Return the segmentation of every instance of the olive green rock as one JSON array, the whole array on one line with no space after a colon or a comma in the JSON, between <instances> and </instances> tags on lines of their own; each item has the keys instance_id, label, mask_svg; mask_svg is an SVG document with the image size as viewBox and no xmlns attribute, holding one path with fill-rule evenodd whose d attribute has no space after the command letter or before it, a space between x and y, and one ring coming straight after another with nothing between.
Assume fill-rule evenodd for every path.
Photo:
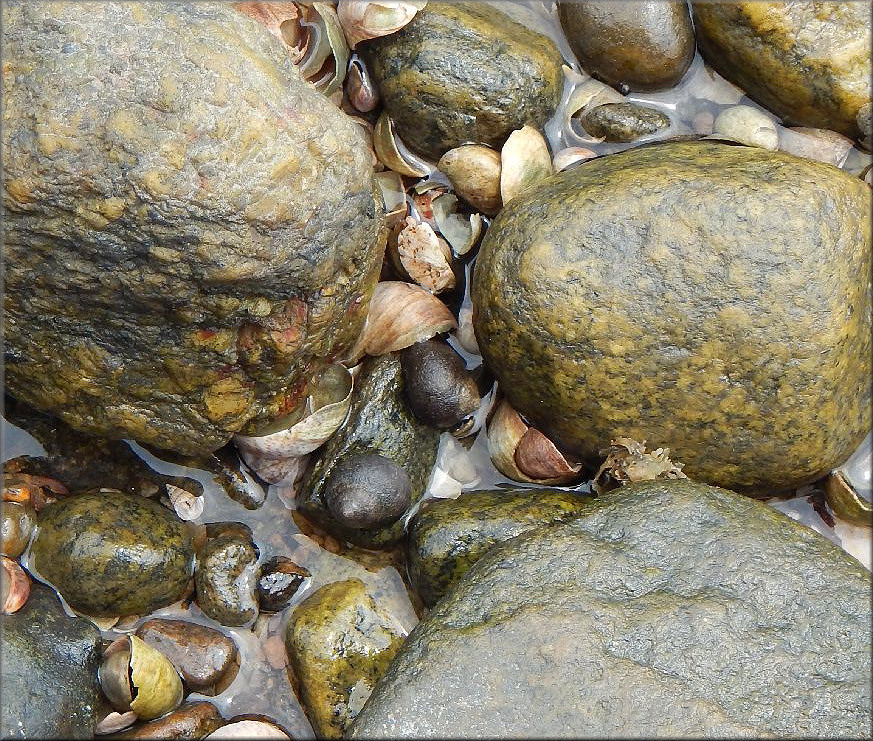
<instances>
[{"instance_id":1,"label":"olive green rock","mask_svg":"<svg viewBox=\"0 0 873 741\"><path fill-rule=\"evenodd\" d=\"M594 464L614 437L646 440L650 448L666 447L690 478L750 491L790 488L817 479L850 456L871 426L871 331L869 190L863 182L830 166L785 154L713 142L682 142L650 145L603 157L550 177L514 200L496 217L481 246L472 285L475 331L484 356L511 404L559 445Z\"/></svg>"},{"instance_id":2,"label":"olive green rock","mask_svg":"<svg viewBox=\"0 0 873 741\"><path fill-rule=\"evenodd\" d=\"M353 726L350 738L596 738L863 737L869 734L871 715L871 663L870 572L835 544L762 503L728 491L683 480L638 483L604 497L577 518L523 534L485 554L410 635Z\"/></svg>"},{"instance_id":3,"label":"olive green rock","mask_svg":"<svg viewBox=\"0 0 873 741\"><path fill-rule=\"evenodd\" d=\"M5 377L9 393L81 430L109 438L126 438L186 453L207 453L220 447L236 431L247 430L294 408L305 397L307 380L357 339L381 262L382 209L374 201L370 155L355 124L300 77L279 40L252 19L223 3L93 3L3 3L4 115L2 144L5 270Z\"/></svg>"},{"instance_id":4,"label":"olive green rock","mask_svg":"<svg viewBox=\"0 0 873 741\"><path fill-rule=\"evenodd\" d=\"M500 148L511 132L528 124L541 128L558 106L562 88L561 55L552 40L517 23L493 6L473 3L455 4L429 2L400 32L365 42L361 51L401 139L414 150L435 161L448 150L469 142Z\"/></svg>"},{"instance_id":5,"label":"olive green rock","mask_svg":"<svg viewBox=\"0 0 873 741\"><path fill-rule=\"evenodd\" d=\"M704 57L719 73L740 87L754 100L785 120L786 124L831 129L852 137L859 136L857 113L871 98L871 8L869 2L778 3L746 2L701 2L693 0L693 15L698 45Z\"/></svg>"},{"instance_id":6,"label":"olive green rock","mask_svg":"<svg viewBox=\"0 0 873 741\"><path fill-rule=\"evenodd\" d=\"M195 582L198 606L207 615L223 625L232 626L242 626L254 620L258 614L256 588L259 575L257 566L258 552L248 538L232 533L226 533L210 539L197 553L197 568L195 574Z\"/></svg>"},{"instance_id":7,"label":"olive green rock","mask_svg":"<svg viewBox=\"0 0 873 741\"><path fill-rule=\"evenodd\" d=\"M37 573L56 588L73 608L87 615L103 617L145 614L182 598L193 572L194 554L188 528L172 511L144 497L116 492L69 495L46 507L38 514L38 530L31 547L32 562Z\"/></svg>"},{"instance_id":8,"label":"olive green rock","mask_svg":"<svg viewBox=\"0 0 873 741\"><path fill-rule=\"evenodd\" d=\"M342 526L331 513L324 500L325 485L337 464L344 458L360 454L377 454L388 458L404 470L412 485L410 505L415 505L424 494L437 454L440 432L418 421L406 404L401 363L396 352L365 360L356 379L350 410L346 422L313 456L298 495L298 508L303 515L332 534L363 547L380 548L392 545L404 537L403 519L373 529L356 529Z\"/></svg>"},{"instance_id":9,"label":"olive green rock","mask_svg":"<svg viewBox=\"0 0 873 741\"><path fill-rule=\"evenodd\" d=\"M667 115L658 110L630 103L607 103L594 107L582 116L581 122L586 132L592 136L601 138L607 142L631 142L643 137L669 128L671 122Z\"/></svg>"},{"instance_id":10,"label":"olive green rock","mask_svg":"<svg viewBox=\"0 0 873 741\"><path fill-rule=\"evenodd\" d=\"M2 616L2 662L0 666L2 697L0 704L0 735L4 739L93 739L98 701L97 670L100 659L100 633L89 620L68 617L55 593L43 585L33 584L26 604L16 613Z\"/></svg>"},{"instance_id":11,"label":"olive green rock","mask_svg":"<svg viewBox=\"0 0 873 741\"><path fill-rule=\"evenodd\" d=\"M694 57L695 43L691 21L686 2L662 0L562 0L558 5L561 24L570 46L584 70L593 76L617 88L641 91L652 91L671 87L679 82Z\"/></svg>"},{"instance_id":12,"label":"olive green rock","mask_svg":"<svg viewBox=\"0 0 873 741\"><path fill-rule=\"evenodd\" d=\"M407 634L394 617L378 607L360 580L351 579L323 586L297 606L288 625L286 637L286 647L290 663L300 683L302 698L307 715L319 738L340 738L363 705L376 683L382 677Z\"/></svg>"},{"instance_id":13,"label":"olive green rock","mask_svg":"<svg viewBox=\"0 0 873 741\"><path fill-rule=\"evenodd\" d=\"M410 579L426 606L432 606L447 593L478 559L494 546L532 529L579 512L592 502L592 498L561 490L539 489L506 489L466 492L456 499L437 499L426 502L410 523L407 547L407 568Z\"/></svg>"}]
</instances>

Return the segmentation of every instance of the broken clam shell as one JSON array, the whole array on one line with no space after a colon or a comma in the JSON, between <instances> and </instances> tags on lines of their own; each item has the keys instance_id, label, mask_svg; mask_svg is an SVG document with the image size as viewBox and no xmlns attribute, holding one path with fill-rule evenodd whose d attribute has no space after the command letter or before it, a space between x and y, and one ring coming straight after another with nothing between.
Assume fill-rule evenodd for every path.
<instances>
[{"instance_id":1,"label":"broken clam shell","mask_svg":"<svg viewBox=\"0 0 873 741\"><path fill-rule=\"evenodd\" d=\"M2 560L2 572L0 572L0 582L2 582L2 596L3 614L11 614L17 612L26 603L30 593L31 581L26 571L15 561L3 555Z\"/></svg>"},{"instance_id":2,"label":"broken clam shell","mask_svg":"<svg viewBox=\"0 0 873 741\"><path fill-rule=\"evenodd\" d=\"M500 153L484 145L469 144L452 149L445 153L438 162L438 169L446 175L455 192L476 209L490 216L496 215L501 206L500 190L501 162Z\"/></svg>"},{"instance_id":3,"label":"broken clam shell","mask_svg":"<svg viewBox=\"0 0 873 741\"><path fill-rule=\"evenodd\" d=\"M348 44L353 50L362 41L387 35L398 31L410 22L417 12L425 7L427 0L416 0L377 2L362 0L340 0L337 9L337 14Z\"/></svg>"},{"instance_id":4,"label":"broken clam shell","mask_svg":"<svg viewBox=\"0 0 873 741\"><path fill-rule=\"evenodd\" d=\"M374 110L379 103L380 99L378 91L372 81L366 68L361 60L354 58L350 63L345 82L347 96L353 107L357 110L365 113Z\"/></svg>"},{"instance_id":5,"label":"broken clam shell","mask_svg":"<svg viewBox=\"0 0 873 741\"><path fill-rule=\"evenodd\" d=\"M380 162L387 168L406 176L419 178L427 176L431 171L431 167L406 149L401 143L394 130L393 123L387 113L383 111L376 123L373 135L373 142L376 154Z\"/></svg>"},{"instance_id":6,"label":"broken clam shell","mask_svg":"<svg viewBox=\"0 0 873 741\"><path fill-rule=\"evenodd\" d=\"M312 452L325 442L344 421L350 405L353 385L352 374L341 364L337 363L330 366L321 374L306 402L303 417L287 426L288 419L277 420L261 430L258 435L234 435L234 442L246 463L262 478L269 483L279 484L284 482L292 472L296 475L298 466L275 466L274 462L297 458Z\"/></svg>"},{"instance_id":7,"label":"broken clam shell","mask_svg":"<svg viewBox=\"0 0 873 741\"><path fill-rule=\"evenodd\" d=\"M372 356L376 356L403 349L415 343L456 328L457 324L453 315L442 301L422 287L400 281L384 281L377 284L371 300L365 328L359 343L362 352Z\"/></svg>"},{"instance_id":8,"label":"broken clam shell","mask_svg":"<svg viewBox=\"0 0 873 741\"><path fill-rule=\"evenodd\" d=\"M581 464L571 464L545 435L526 424L520 416L504 398L499 403L487 424L488 446L489 455L496 468L507 477L520 482L546 484L561 484L568 483L576 478L581 469Z\"/></svg>"},{"instance_id":9,"label":"broken clam shell","mask_svg":"<svg viewBox=\"0 0 873 741\"><path fill-rule=\"evenodd\" d=\"M501 150L501 164L500 187L501 198L504 205L517 195L530 187L543 178L553 173L552 160L545 138L538 130L526 124L523 128L512 132Z\"/></svg>"},{"instance_id":10,"label":"broken clam shell","mask_svg":"<svg viewBox=\"0 0 873 741\"><path fill-rule=\"evenodd\" d=\"M400 263L407 275L419 285L433 293L437 293L454 287L456 282L451 263L451 251L447 243L435 234L429 224L418 221L412 217L407 217L406 224L397 237L397 251Z\"/></svg>"},{"instance_id":11,"label":"broken clam shell","mask_svg":"<svg viewBox=\"0 0 873 741\"><path fill-rule=\"evenodd\" d=\"M598 154L589 149L578 147L568 147L557 152L554 157L552 163L555 171L559 172L581 162L594 158Z\"/></svg>"},{"instance_id":12,"label":"broken clam shell","mask_svg":"<svg viewBox=\"0 0 873 741\"><path fill-rule=\"evenodd\" d=\"M408 212L408 206L401 176L397 172L390 170L375 173L374 177L380 189L382 195L385 213L385 223L390 228L404 222Z\"/></svg>"},{"instance_id":13,"label":"broken clam shell","mask_svg":"<svg viewBox=\"0 0 873 741\"><path fill-rule=\"evenodd\" d=\"M446 192L434 198L431 204L434 220L441 235L447 240L455 255L462 256L468 253L477 242L482 233L483 227L483 221L481 215L476 213L466 216L458 213L458 199L453 195Z\"/></svg>"},{"instance_id":14,"label":"broken clam shell","mask_svg":"<svg viewBox=\"0 0 873 741\"><path fill-rule=\"evenodd\" d=\"M873 495L873 484L871 484L871 472L873 472L873 443L869 432L863 442L847 461L828 476L824 483L825 496L828 504L837 516L853 524L869 527L873 524L873 507L871 507L871 495Z\"/></svg>"},{"instance_id":15,"label":"broken clam shell","mask_svg":"<svg viewBox=\"0 0 873 741\"><path fill-rule=\"evenodd\" d=\"M104 653L98 672L98 680L105 695L115 709L120 713L134 712L140 720L152 720L178 707L184 697L181 679L177 671L164 655L135 636L121 636L111 643Z\"/></svg>"}]
</instances>

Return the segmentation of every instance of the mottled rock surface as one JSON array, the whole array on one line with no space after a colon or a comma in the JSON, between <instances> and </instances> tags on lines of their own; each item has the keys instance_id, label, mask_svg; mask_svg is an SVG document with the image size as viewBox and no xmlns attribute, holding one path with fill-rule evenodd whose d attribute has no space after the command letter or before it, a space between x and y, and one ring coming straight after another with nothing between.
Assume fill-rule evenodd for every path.
<instances>
[{"instance_id":1,"label":"mottled rock surface","mask_svg":"<svg viewBox=\"0 0 873 741\"><path fill-rule=\"evenodd\" d=\"M561 24L571 48L585 71L597 78L620 89L648 91L672 87L680 80L694 58L695 42L687 3L661 0L569 0L558 3Z\"/></svg>"},{"instance_id":2,"label":"mottled rock surface","mask_svg":"<svg viewBox=\"0 0 873 741\"><path fill-rule=\"evenodd\" d=\"M212 538L197 552L197 568L195 574L195 581L198 605L205 614L223 625L232 626L242 626L254 620L258 614L256 592L259 573L257 565L258 553L249 538L230 532Z\"/></svg>"},{"instance_id":3,"label":"mottled rock surface","mask_svg":"<svg viewBox=\"0 0 873 741\"><path fill-rule=\"evenodd\" d=\"M827 128L854 137L859 135L857 113L871 98L871 10L869 2L764 3L758 2L695 2L693 12L697 41L704 58L722 75L739 86L753 99L793 125Z\"/></svg>"},{"instance_id":4,"label":"mottled rock surface","mask_svg":"<svg viewBox=\"0 0 873 741\"><path fill-rule=\"evenodd\" d=\"M352 579L323 586L296 607L288 627L286 644L289 660L301 685L304 706L315 731L321 738L338 738L342 736L397 652L406 634L399 622L376 604L361 580Z\"/></svg>"},{"instance_id":5,"label":"mottled rock surface","mask_svg":"<svg viewBox=\"0 0 873 741\"><path fill-rule=\"evenodd\" d=\"M32 543L31 554L36 572L57 589L74 609L91 616L102 617L146 614L181 598L193 573L194 553L188 528L172 511L139 495L103 492L67 496L47 506L39 513L37 534Z\"/></svg>"},{"instance_id":6,"label":"mottled rock surface","mask_svg":"<svg viewBox=\"0 0 873 741\"><path fill-rule=\"evenodd\" d=\"M376 454L388 458L404 470L412 485L411 504L421 500L435 461L439 443L439 432L417 420L406 403L401 363L396 352L365 360L357 377L349 415L345 423L313 456L298 497L298 507L301 513L325 530L354 544L372 548L384 547L400 540L404 533L402 520L370 529L359 529L342 526L329 510L325 502L325 487L340 460L360 454Z\"/></svg>"},{"instance_id":7,"label":"mottled rock surface","mask_svg":"<svg viewBox=\"0 0 873 741\"><path fill-rule=\"evenodd\" d=\"M88 5L23 2L3 4L4 110L5 373L8 392L84 431L115 438L130 437L155 446L190 453L210 452L232 436L293 408L304 398L306 382L328 360L342 353L358 335L378 269L381 213L373 198L370 156L353 122L300 77L278 41L253 20L222 3L103 3Z\"/></svg>"},{"instance_id":8,"label":"mottled rock surface","mask_svg":"<svg viewBox=\"0 0 873 741\"><path fill-rule=\"evenodd\" d=\"M100 632L89 620L67 617L56 595L46 587L34 583L27 604L14 614L2 616L2 679L0 683L0 734L4 738L27 738L92 739L96 722L95 711L98 701L97 670L100 659Z\"/></svg>"},{"instance_id":9,"label":"mottled rock surface","mask_svg":"<svg viewBox=\"0 0 873 741\"><path fill-rule=\"evenodd\" d=\"M670 120L668 116L659 110L630 103L607 103L595 107L582 116L581 122L587 133L592 136L601 138L607 142L632 142L644 136L669 128Z\"/></svg>"},{"instance_id":10,"label":"mottled rock surface","mask_svg":"<svg viewBox=\"0 0 873 741\"><path fill-rule=\"evenodd\" d=\"M512 490L503 489L466 492L456 499L436 499L428 501L410 521L407 546L407 566L410 579L425 605L432 606L468 571L473 564L493 547L523 533L578 512L592 502L592 498L561 490L524 488Z\"/></svg>"},{"instance_id":11,"label":"mottled rock surface","mask_svg":"<svg viewBox=\"0 0 873 741\"><path fill-rule=\"evenodd\" d=\"M561 56L552 40L515 22L494 7L475 3L430 3L398 32L366 42L361 48L385 106L407 145L435 161L449 149L471 142L499 148L512 131L528 124L541 127L555 111L562 89Z\"/></svg>"},{"instance_id":12,"label":"mottled rock surface","mask_svg":"<svg viewBox=\"0 0 873 741\"><path fill-rule=\"evenodd\" d=\"M871 717L870 572L836 545L761 503L727 491L686 481L640 483L609 495L574 520L534 530L497 547L484 556L413 631L353 725L351 738L664 737L865 737L869 732Z\"/></svg>"},{"instance_id":13,"label":"mottled rock surface","mask_svg":"<svg viewBox=\"0 0 873 741\"><path fill-rule=\"evenodd\" d=\"M548 178L504 208L488 230L479 253L473 281L474 326L483 355L512 405L559 445L595 464L599 450L619 436L647 442L650 448L667 447L691 478L750 491L790 488L816 479L849 457L871 426L871 333L869 189L860 180L830 166L780 153L710 142L654 144L598 159Z\"/></svg>"}]
</instances>

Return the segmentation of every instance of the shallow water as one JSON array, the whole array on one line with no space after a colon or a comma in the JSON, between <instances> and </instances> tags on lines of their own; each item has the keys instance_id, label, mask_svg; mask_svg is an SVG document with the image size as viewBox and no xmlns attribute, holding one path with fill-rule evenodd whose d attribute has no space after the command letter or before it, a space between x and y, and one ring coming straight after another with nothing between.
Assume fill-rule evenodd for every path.
<instances>
[{"instance_id":1,"label":"shallow water","mask_svg":"<svg viewBox=\"0 0 873 741\"><path fill-rule=\"evenodd\" d=\"M147 617L175 617L210 626L232 636L240 649L241 669L232 684L216 698L191 694L188 699L206 699L215 704L226 718L240 713L261 713L274 718L297 738L313 738L312 730L292 690L285 669L284 630L294 606L323 584L356 576L370 586L375 598L392 611L402 629L409 632L418 620L397 568L377 562L366 567L346 555L333 554L302 533L290 516L294 501L287 489L268 488L265 504L258 510L248 510L229 498L208 473L160 460L132 441L129 446L152 468L162 474L192 477L204 485L204 511L194 522L238 521L250 526L262 561L275 556L287 556L313 574L295 595L288 609L276 615L260 617L252 628L229 629L206 617L193 602L189 608L178 603L133 621L128 619L103 635L109 639L118 636L120 628L130 633ZM563 109L574 87L583 79L563 37L551 3L539 2L514 3L492 2L494 6L552 36L574 71L566 75L562 107L544 131L553 153L568 146L585 147L600 155L626 149L639 143L692 133L699 113L716 115L721 108L738 103L755 106L736 88L706 68L698 54L681 83L667 92L628 95L630 101L657 108L671 117L671 128L633 144L605 144L591 140L567 118ZM464 491L508 485L520 486L498 473L489 460L485 435L480 433L469 449L447 434L442 437L438 460L428 486L428 496L453 497ZM871 529L855 527L837 519L833 528L826 524L805 497L810 493L808 486L795 499L773 499L767 503L835 542L871 569ZM22 455L44 455L42 446L26 432L2 420L2 452L4 461ZM852 148L843 167L857 174L872 161L870 155ZM482 359L452 342L472 369ZM469 291L465 293L460 310L470 310ZM863 466L855 461L856 477L863 473ZM870 435L864 443L870 448Z\"/></svg>"}]
</instances>

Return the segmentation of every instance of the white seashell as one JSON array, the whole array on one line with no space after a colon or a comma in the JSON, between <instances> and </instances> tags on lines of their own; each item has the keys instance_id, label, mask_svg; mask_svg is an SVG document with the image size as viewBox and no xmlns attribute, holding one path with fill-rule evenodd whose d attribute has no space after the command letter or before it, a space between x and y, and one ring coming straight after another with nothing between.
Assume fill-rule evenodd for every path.
<instances>
[{"instance_id":1,"label":"white seashell","mask_svg":"<svg viewBox=\"0 0 873 741\"><path fill-rule=\"evenodd\" d=\"M720 112L714 123L713 131L715 136L722 135L747 145L774 151L779 148L779 135L774 121L762 111L747 105L738 105L727 108Z\"/></svg>"}]
</instances>

